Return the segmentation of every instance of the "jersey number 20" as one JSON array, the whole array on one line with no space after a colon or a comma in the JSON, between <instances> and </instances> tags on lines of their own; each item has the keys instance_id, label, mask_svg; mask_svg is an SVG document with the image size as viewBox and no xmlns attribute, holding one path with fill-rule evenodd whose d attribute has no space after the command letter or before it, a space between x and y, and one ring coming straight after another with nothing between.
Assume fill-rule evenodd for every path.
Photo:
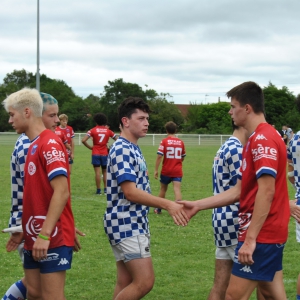
<instances>
[{"instance_id":1,"label":"jersey number 20","mask_svg":"<svg viewBox=\"0 0 300 300\"><path fill-rule=\"evenodd\" d=\"M167 150L166 154L166 158L172 159L176 158L174 159L180 159L182 158L181 153L182 155L182 148L167 147L166 150Z\"/></svg>"}]
</instances>

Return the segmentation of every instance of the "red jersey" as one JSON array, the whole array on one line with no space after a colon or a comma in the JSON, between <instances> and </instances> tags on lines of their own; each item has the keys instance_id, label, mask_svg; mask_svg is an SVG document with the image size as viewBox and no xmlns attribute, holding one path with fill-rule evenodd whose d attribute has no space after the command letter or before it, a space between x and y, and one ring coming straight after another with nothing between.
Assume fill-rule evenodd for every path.
<instances>
[{"instance_id":1,"label":"red jersey","mask_svg":"<svg viewBox=\"0 0 300 300\"><path fill-rule=\"evenodd\" d=\"M68 125L64 128L59 127L61 126L56 127L58 128L62 131L63 131L66 137L67 141L67 143L71 145L72 139L73 137L74 139L75 135L73 128L70 126Z\"/></svg>"},{"instance_id":2,"label":"red jersey","mask_svg":"<svg viewBox=\"0 0 300 300\"><path fill-rule=\"evenodd\" d=\"M97 126L89 130L86 134L87 135L93 139L93 144L92 155L98 155L107 156L108 154L108 150L107 145L109 138L115 138L116 135L111 130L104 126L98 126L97 124Z\"/></svg>"},{"instance_id":3,"label":"red jersey","mask_svg":"<svg viewBox=\"0 0 300 300\"><path fill-rule=\"evenodd\" d=\"M58 135L64 144L67 144L71 145L71 134L70 129L67 131L66 132L67 128L62 128L59 126L57 126L55 130L55 134ZM67 149L66 150L69 157L71 154L71 150Z\"/></svg>"},{"instance_id":4,"label":"red jersey","mask_svg":"<svg viewBox=\"0 0 300 300\"><path fill-rule=\"evenodd\" d=\"M49 182L57 176L62 175L68 177L69 191L70 185L68 174L68 163L65 148L58 136L48 129L42 132L31 144L29 148L24 171L25 175L23 201L23 210L22 223L24 234L25 243L24 248L28 250L32 250L33 245L46 217L51 199L53 194L53 190ZM58 221L55 226L51 235L51 239L49 249L64 246L74 246L75 230L70 197Z\"/></svg>"},{"instance_id":5,"label":"red jersey","mask_svg":"<svg viewBox=\"0 0 300 300\"><path fill-rule=\"evenodd\" d=\"M57 126L55 130L55 133L58 137L59 135L59 137L63 143L64 144L68 143L68 141L64 131L58 126Z\"/></svg>"},{"instance_id":6,"label":"red jersey","mask_svg":"<svg viewBox=\"0 0 300 300\"><path fill-rule=\"evenodd\" d=\"M258 189L257 179L266 174L274 177L276 189L269 213L257 237L257 242L270 244L279 243L286 243L288 232L288 224L290 216L289 201L286 176L286 147L279 133L270 125L266 123L261 123L250 137L243 150L243 159L241 169L242 174L239 216L239 241L245 241L246 232L251 222L254 206L255 199Z\"/></svg>"},{"instance_id":7,"label":"red jersey","mask_svg":"<svg viewBox=\"0 0 300 300\"><path fill-rule=\"evenodd\" d=\"M160 144L158 149L157 154L164 156L163 161L161 173L162 175L170 177L181 177L183 176L182 167L182 160L186 155L185 151L185 147L183 141L176 137L168 137L164 139L163 139Z\"/></svg>"}]
</instances>

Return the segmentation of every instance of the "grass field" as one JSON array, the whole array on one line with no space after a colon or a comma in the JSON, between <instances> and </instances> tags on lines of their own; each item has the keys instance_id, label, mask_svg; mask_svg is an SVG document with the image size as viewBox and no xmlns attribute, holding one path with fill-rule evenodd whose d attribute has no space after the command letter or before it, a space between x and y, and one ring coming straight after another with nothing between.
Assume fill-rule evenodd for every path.
<instances>
[{"instance_id":1,"label":"grass field","mask_svg":"<svg viewBox=\"0 0 300 300\"><path fill-rule=\"evenodd\" d=\"M206 299L213 282L214 268L214 246L211 225L211 211L201 212L192 219L187 227L177 227L165 211L160 215L154 215L152 208L149 215L151 234L151 250L156 276L156 282L154 288L144 299L163 300L181 299L192 300ZM90 161L90 152L84 146L77 146L75 152L75 161L71 178L72 200L72 205L77 227L86 233L85 237L81 238L82 250L74 254L72 268L67 274L66 293L66 299L111 299L114 287L116 270L114 258L108 241L103 229L102 217L104 212L106 203L105 197L95 195L94 173ZM211 170L212 161L218 146L194 147L187 147L187 156L184 162L184 175L182 185L182 194L184 199L194 200L212 195ZM295 240L295 223L291 219L289 239L285 248L284 261L284 278L288 299L295 299L296 281L299 270L297 262L299 258L298 245ZM0 259L1 263L0 276L0 293L1 297L9 286L24 275L17 253L7 253L4 248L8 238L7 234L0 234ZM7 227L10 208L10 178L9 161L13 146L9 145L1 145L0 176L0 228ZM147 162L151 183L152 193L157 195L159 190L159 183L153 177L157 146L141 146L142 150ZM168 194L168 198L173 200L173 195L171 185ZM292 189L290 187L290 198L294 197ZM253 295L250 299L256 299Z\"/></svg>"}]
</instances>

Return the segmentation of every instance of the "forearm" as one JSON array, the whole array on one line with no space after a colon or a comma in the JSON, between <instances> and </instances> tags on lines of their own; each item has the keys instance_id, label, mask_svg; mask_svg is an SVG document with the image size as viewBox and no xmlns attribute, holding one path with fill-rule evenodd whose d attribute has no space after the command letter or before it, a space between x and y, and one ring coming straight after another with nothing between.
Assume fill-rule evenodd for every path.
<instances>
[{"instance_id":1,"label":"forearm","mask_svg":"<svg viewBox=\"0 0 300 300\"><path fill-rule=\"evenodd\" d=\"M239 201L240 194L240 190L238 186L236 186L226 191L216 195L199 200L197 200L193 202L198 211L203 210L211 209L226 206L232 204Z\"/></svg>"},{"instance_id":2,"label":"forearm","mask_svg":"<svg viewBox=\"0 0 300 300\"><path fill-rule=\"evenodd\" d=\"M89 142L83 141L82 140L83 145L89 149L92 150L92 147L87 143Z\"/></svg>"},{"instance_id":3,"label":"forearm","mask_svg":"<svg viewBox=\"0 0 300 300\"><path fill-rule=\"evenodd\" d=\"M159 172L158 171L162 158L162 156L160 155L158 155L156 160L155 167L155 172Z\"/></svg>"},{"instance_id":4,"label":"forearm","mask_svg":"<svg viewBox=\"0 0 300 300\"><path fill-rule=\"evenodd\" d=\"M59 219L66 204L68 200L68 196L67 198L66 195L53 195L50 204L46 217L41 230L41 234L48 236L50 236L56 224Z\"/></svg>"},{"instance_id":5,"label":"forearm","mask_svg":"<svg viewBox=\"0 0 300 300\"><path fill-rule=\"evenodd\" d=\"M171 201L166 199L155 196L137 188L133 188L129 191L124 192L126 199L132 202L141 204L147 206L160 208L168 210Z\"/></svg>"}]
</instances>

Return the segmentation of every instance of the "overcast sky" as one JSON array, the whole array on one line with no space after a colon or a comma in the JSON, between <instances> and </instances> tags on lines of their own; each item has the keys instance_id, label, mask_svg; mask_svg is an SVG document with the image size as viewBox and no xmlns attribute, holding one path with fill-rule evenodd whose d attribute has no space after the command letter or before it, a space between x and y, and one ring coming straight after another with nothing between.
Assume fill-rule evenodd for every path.
<instances>
[{"instance_id":1,"label":"overcast sky","mask_svg":"<svg viewBox=\"0 0 300 300\"><path fill-rule=\"evenodd\" d=\"M85 97L92 93L99 96L107 82L120 78L127 82L136 83L145 89L148 87L157 91L171 94L170 100L180 104L216 102L218 98L226 100L225 93L234 86L245 81L255 81L262 86L267 86L270 81L278 87L286 86L296 95L300 94L300 0L231 0L109 0L47 0L40 0L40 73L54 79L64 80L80 96ZM1 0L0 17L0 83L6 74L16 70L24 69L36 74L37 32L37 0Z\"/></svg>"}]
</instances>

